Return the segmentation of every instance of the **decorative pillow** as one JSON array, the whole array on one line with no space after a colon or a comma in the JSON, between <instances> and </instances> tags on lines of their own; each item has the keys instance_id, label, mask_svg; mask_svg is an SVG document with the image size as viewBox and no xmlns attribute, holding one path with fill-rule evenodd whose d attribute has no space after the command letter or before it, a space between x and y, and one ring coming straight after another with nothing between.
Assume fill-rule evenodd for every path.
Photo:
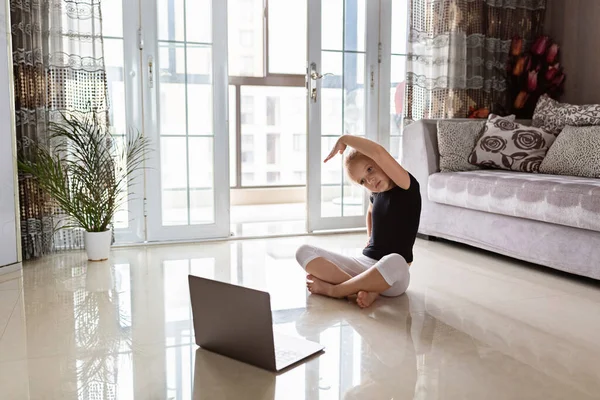
<instances>
[{"instance_id":1,"label":"decorative pillow","mask_svg":"<svg viewBox=\"0 0 600 400\"><path fill-rule=\"evenodd\" d=\"M565 175L596 178L600 178L600 126L576 127L570 126L566 126L562 131L548 151L548 152L540 167L540 172L548 174Z\"/></svg>"},{"instance_id":2,"label":"decorative pillow","mask_svg":"<svg viewBox=\"0 0 600 400\"><path fill-rule=\"evenodd\" d=\"M578 105L573 105L566 103L561 103L551 98L545 93L538 101L533 115L532 126L540 128L557 136L565 126L581 126L600 125L600 104Z\"/></svg>"},{"instance_id":3,"label":"decorative pillow","mask_svg":"<svg viewBox=\"0 0 600 400\"><path fill-rule=\"evenodd\" d=\"M437 124L438 148L440 156L440 168L441 172L452 172L471 171L480 169L479 167L469 163L469 157L477 141L483 132L485 126L486 120L461 121L445 120L440 120ZM516 116L512 115L504 118L514 121Z\"/></svg>"},{"instance_id":4,"label":"decorative pillow","mask_svg":"<svg viewBox=\"0 0 600 400\"><path fill-rule=\"evenodd\" d=\"M523 125L495 115L491 114L485 126L483 135L478 141L468 160L472 164L490 168L495 168L527 172L539 172L539 167L548 149L555 140L555 136L541 129Z\"/></svg>"}]
</instances>

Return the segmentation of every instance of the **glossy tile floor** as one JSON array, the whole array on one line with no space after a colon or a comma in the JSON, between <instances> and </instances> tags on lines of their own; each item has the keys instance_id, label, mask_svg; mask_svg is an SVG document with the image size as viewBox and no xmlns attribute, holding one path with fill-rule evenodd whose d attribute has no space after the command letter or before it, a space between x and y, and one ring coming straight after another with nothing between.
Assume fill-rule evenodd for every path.
<instances>
[{"instance_id":1,"label":"glossy tile floor","mask_svg":"<svg viewBox=\"0 0 600 400\"><path fill-rule=\"evenodd\" d=\"M400 298L379 300L367 311L348 301L306 295L304 276L294 259L295 248L306 242L349 254L358 253L365 240L364 234L354 234L120 249L113 252L110 262L88 264L83 253L59 254L25 266L22 272L0 276L0 399L11 399L410 399L587 399L600 398L600 284L457 245L441 242L417 241L410 290ZM270 291L275 330L323 343L326 353L278 376L199 349L194 345L187 279L189 273Z\"/></svg>"}]
</instances>

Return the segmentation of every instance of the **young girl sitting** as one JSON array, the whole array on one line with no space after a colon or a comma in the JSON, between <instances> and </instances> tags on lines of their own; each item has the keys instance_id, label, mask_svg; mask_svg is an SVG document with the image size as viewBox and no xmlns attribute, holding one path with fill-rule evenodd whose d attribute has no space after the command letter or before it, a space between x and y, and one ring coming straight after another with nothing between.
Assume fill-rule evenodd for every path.
<instances>
[{"instance_id":1,"label":"young girl sitting","mask_svg":"<svg viewBox=\"0 0 600 400\"><path fill-rule=\"evenodd\" d=\"M369 239L367 246L360 257L350 257L328 251L314 246L304 245L297 250L296 259L307 272L307 287L310 292L336 298L357 295L357 304L363 308L370 306L380 294L384 296L393 297L403 294L407 289L410 281L409 268L413 260L412 251L418 229L421 210L421 200L419 182L409 173L380 145L367 139L350 135L345 135L340 137L333 149L324 161L330 160L338 153L343 154L348 145L352 149L345 159L345 168L350 178L371 192L370 203L366 219L367 232Z\"/></svg>"}]
</instances>

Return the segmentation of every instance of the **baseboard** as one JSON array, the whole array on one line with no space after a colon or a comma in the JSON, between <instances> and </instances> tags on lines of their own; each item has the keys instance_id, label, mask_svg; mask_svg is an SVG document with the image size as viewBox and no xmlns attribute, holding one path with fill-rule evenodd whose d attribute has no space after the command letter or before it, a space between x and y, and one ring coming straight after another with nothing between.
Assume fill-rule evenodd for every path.
<instances>
[{"instance_id":1,"label":"baseboard","mask_svg":"<svg viewBox=\"0 0 600 400\"><path fill-rule=\"evenodd\" d=\"M22 271L22 263L18 262L20 263L16 263L6 266L0 267L0 276L13 273L15 272Z\"/></svg>"}]
</instances>

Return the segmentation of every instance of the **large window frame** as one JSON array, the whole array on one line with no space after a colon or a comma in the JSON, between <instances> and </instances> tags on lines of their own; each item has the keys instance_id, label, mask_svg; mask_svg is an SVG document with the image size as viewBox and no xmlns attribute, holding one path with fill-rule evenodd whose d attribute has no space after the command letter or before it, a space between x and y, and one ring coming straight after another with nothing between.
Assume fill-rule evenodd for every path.
<instances>
[{"instance_id":1,"label":"large window frame","mask_svg":"<svg viewBox=\"0 0 600 400\"><path fill-rule=\"evenodd\" d=\"M306 94L306 83L306 75L302 73L278 73L270 71L269 41L271 36L269 30L269 0L260 0L255 3L255 10L259 13L262 6L262 14L256 16L263 24L257 23L258 31L262 30L262 39L254 43L262 47L262 76L238 76L230 75L226 78L230 88L229 139L230 154L236 163L231 163L230 188L244 194L246 190L279 189L286 193L293 193L294 199L300 198L308 180L307 163L302 163L302 172L298 160L293 172L295 178L302 184L277 184L243 185L243 176L251 171L243 170L242 123L242 95L247 87L280 88L297 88ZM148 70L147 60L142 53L145 26L141 22L143 11L141 2L122 1L123 29L122 33L107 32L104 39L122 41L124 55L122 71L117 71L108 66L107 71L123 80L125 88L125 113L127 132L118 132L124 135L137 131L143 132L147 129L142 116L152 110L144 110L140 103L148 86ZM394 143L392 152L400 147L394 141L402 140L402 131L393 138L394 133L390 132L390 121L394 116L390 114L390 91L391 57L407 57L404 52L392 53L391 37L392 33L392 9L398 7L407 7L408 0L378 0L380 5L379 56L378 68L371 71L370 82L379 88L379 100L373 103L379 110L365 110L369 112L379 113L377 128L377 140L388 149ZM146 170L139 173L138 183L131 190L128 202L128 227L115 227L116 242L139 242L147 240L147 179ZM308 131L303 132L300 129L292 135L293 151L307 151ZM196 75L188 74L188 81L207 81L208 76L199 71ZM171 63L172 72L176 75L176 63ZM305 142L303 147L300 142L302 134ZM274 175L276 168L269 171ZM258 105L254 104L256 110Z\"/></svg>"},{"instance_id":2,"label":"large window frame","mask_svg":"<svg viewBox=\"0 0 600 400\"><path fill-rule=\"evenodd\" d=\"M289 74L273 73L269 71L269 31L268 27L269 19L269 0L263 0L263 22L262 26L263 38L263 76L229 76L229 85L235 89L235 105L234 116L230 114L230 121L235 121L235 144L229 143L236 148L235 157L235 181L230 186L231 189L249 189L272 188L301 188L306 186L306 184L288 184L266 185L242 185L242 112L241 95L243 86L280 87L305 87L305 74Z\"/></svg>"}]
</instances>

